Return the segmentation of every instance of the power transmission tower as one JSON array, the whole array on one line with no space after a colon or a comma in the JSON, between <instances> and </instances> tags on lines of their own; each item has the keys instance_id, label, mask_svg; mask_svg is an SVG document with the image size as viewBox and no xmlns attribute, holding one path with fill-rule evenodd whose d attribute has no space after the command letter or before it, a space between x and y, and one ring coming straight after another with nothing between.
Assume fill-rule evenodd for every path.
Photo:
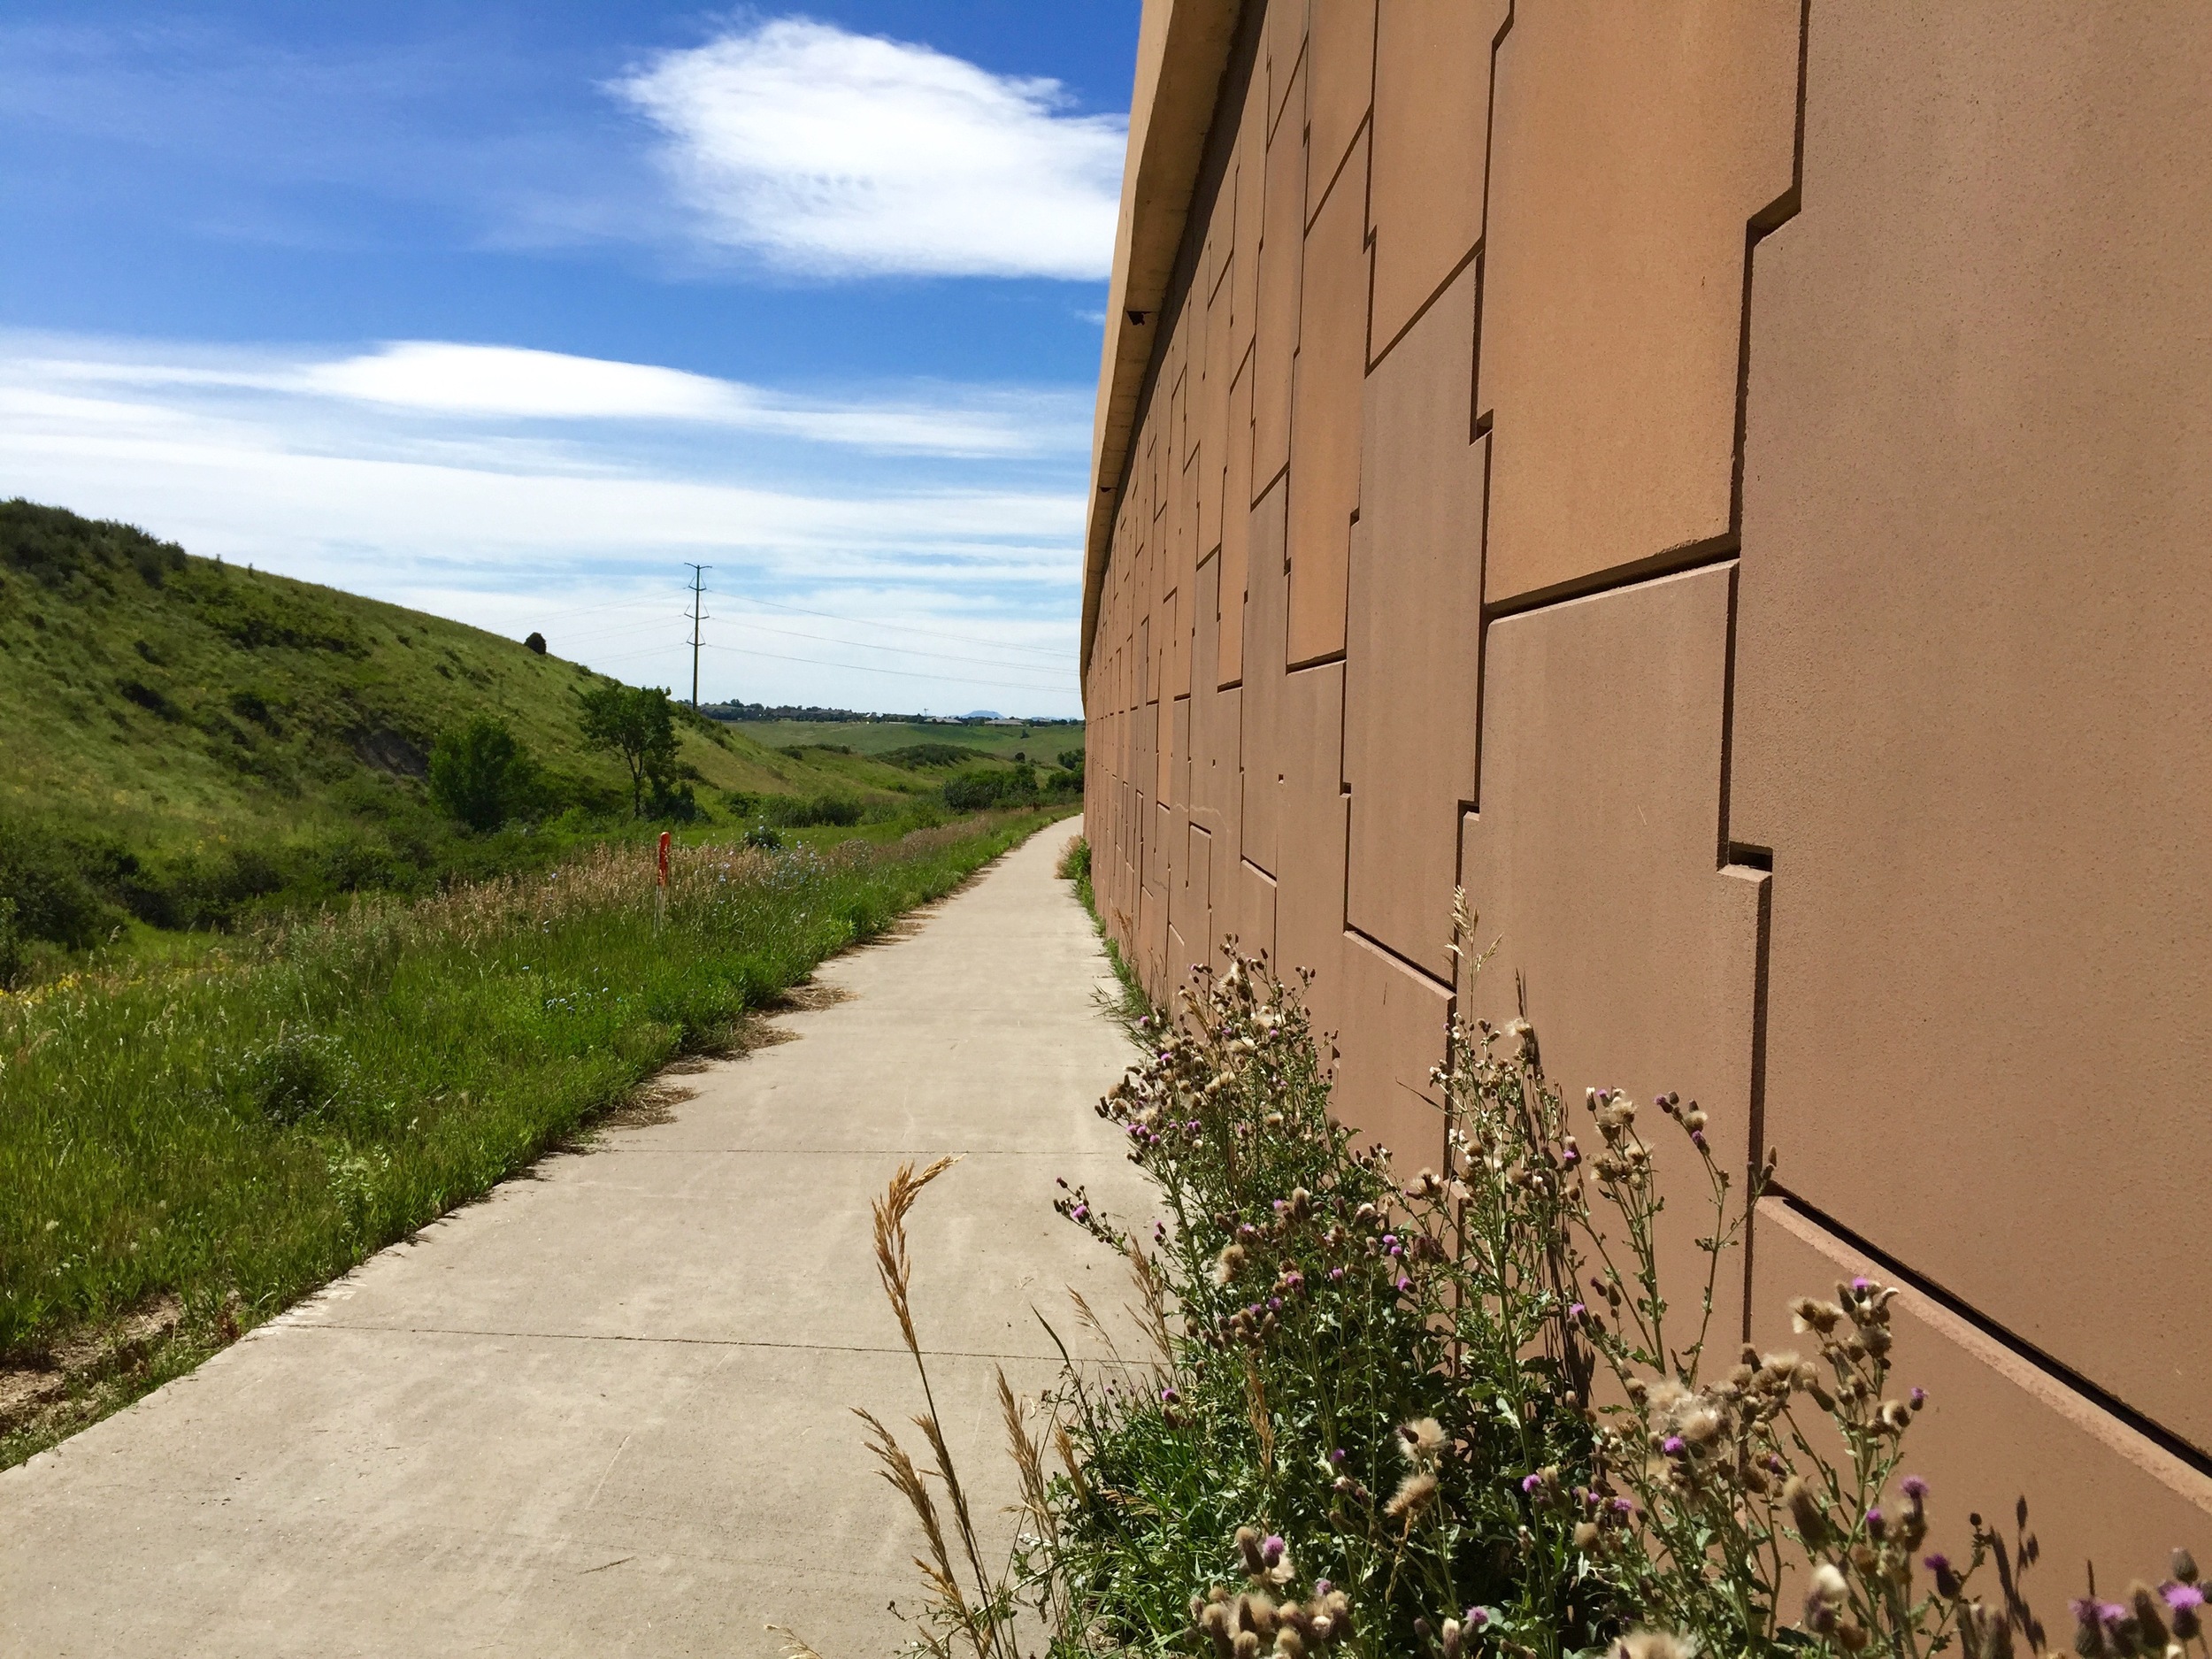
<instances>
[{"instance_id":1,"label":"power transmission tower","mask_svg":"<svg viewBox=\"0 0 2212 1659\"><path fill-rule=\"evenodd\" d=\"M699 705L699 652L701 644L700 624L706 618L702 608L703 572L710 567L695 564L688 564L695 573L693 592L694 603L689 617L693 624L692 638L693 668L691 706L695 714Z\"/></svg>"}]
</instances>

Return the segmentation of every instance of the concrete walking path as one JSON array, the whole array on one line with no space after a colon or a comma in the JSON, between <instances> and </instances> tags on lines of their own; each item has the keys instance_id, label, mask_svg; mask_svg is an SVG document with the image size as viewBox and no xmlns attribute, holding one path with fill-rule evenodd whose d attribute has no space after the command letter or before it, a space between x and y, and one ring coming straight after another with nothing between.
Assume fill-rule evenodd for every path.
<instances>
[{"instance_id":1,"label":"concrete walking path","mask_svg":"<svg viewBox=\"0 0 2212 1659\"><path fill-rule=\"evenodd\" d=\"M916 1604L912 1518L874 1471L849 1407L865 1404L907 1438L919 1394L872 1266L870 1204L901 1160L965 1155L924 1197L913 1225L917 1318L955 1450L995 1509L1011 1490L990 1377L997 1363L1028 1394L1050 1379L1053 1350L1032 1303L1069 1335L1064 1286L1118 1307L1127 1284L1113 1260L1049 1210L1055 1177L1082 1181L1120 1214L1140 1214L1146 1191L1093 1105L1129 1057L1094 995L1111 983L1089 925L1052 865L1073 825L1049 827L897 940L826 963L816 980L845 998L779 1018L792 1039L675 1079L696 1092L661 1124L611 1130L596 1150L558 1156L426 1229L129 1409L0 1477L0 1655L758 1655L780 1652L764 1624L789 1624L832 1659L889 1654L902 1634L885 1603Z\"/></svg>"}]
</instances>

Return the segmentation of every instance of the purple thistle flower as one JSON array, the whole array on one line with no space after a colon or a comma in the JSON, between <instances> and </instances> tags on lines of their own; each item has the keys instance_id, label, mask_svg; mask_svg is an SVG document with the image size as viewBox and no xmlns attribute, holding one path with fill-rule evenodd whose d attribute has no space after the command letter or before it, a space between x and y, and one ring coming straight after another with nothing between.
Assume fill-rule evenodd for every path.
<instances>
[{"instance_id":1,"label":"purple thistle flower","mask_svg":"<svg viewBox=\"0 0 2212 1659\"><path fill-rule=\"evenodd\" d=\"M1863 1276L1855 1276L1851 1282L1851 1288L1855 1292L1863 1293L1874 1287L1874 1281Z\"/></svg>"},{"instance_id":2,"label":"purple thistle flower","mask_svg":"<svg viewBox=\"0 0 2212 1659\"><path fill-rule=\"evenodd\" d=\"M1325 1579L1317 1580L1314 1586L1314 1593L1317 1597L1325 1598L1335 1588L1331 1580Z\"/></svg>"},{"instance_id":3,"label":"purple thistle flower","mask_svg":"<svg viewBox=\"0 0 2212 1659\"><path fill-rule=\"evenodd\" d=\"M1344 1448L1339 1448L1332 1450L1329 1455L1329 1460L1333 1464L1341 1466L1347 1460L1348 1455Z\"/></svg>"},{"instance_id":4,"label":"purple thistle flower","mask_svg":"<svg viewBox=\"0 0 2212 1659\"><path fill-rule=\"evenodd\" d=\"M1402 1276L1396 1281L1395 1289L1402 1294L1410 1294L1414 1288L1413 1281L1409 1277Z\"/></svg>"},{"instance_id":5,"label":"purple thistle flower","mask_svg":"<svg viewBox=\"0 0 2212 1659\"><path fill-rule=\"evenodd\" d=\"M1571 1322L1579 1322L1586 1313L1586 1305L1579 1302L1571 1304L1567 1312L1567 1318Z\"/></svg>"},{"instance_id":6,"label":"purple thistle flower","mask_svg":"<svg viewBox=\"0 0 2212 1659\"><path fill-rule=\"evenodd\" d=\"M1531 1473L1524 1478L1520 1484L1524 1494L1532 1494L1541 1488L1543 1482L1542 1476L1539 1473Z\"/></svg>"},{"instance_id":7,"label":"purple thistle flower","mask_svg":"<svg viewBox=\"0 0 2212 1659\"><path fill-rule=\"evenodd\" d=\"M1686 1448L1686 1442L1679 1435L1669 1435L1662 1441L1662 1451L1670 1457L1679 1457L1685 1455Z\"/></svg>"},{"instance_id":8,"label":"purple thistle flower","mask_svg":"<svg viewBox=\"0 0 2212 1659\"><path fill-rule=\"evenodd\" d=\"M1263 1541L1262 1547L1263 1559L1271 1566L1277 1564L1281 1559L1286 1549L1286 1540L1279 1535L1270 1535Z\"/></svg>"},{"instance_id":9,"label":"purple thistle flower","mask_svg":"<svg viewBox=\"0 0 2212 1659\"><path fill-rule=\"evenodd\" d=\"M1281 1299L1278 1296L1271 1296L1267 1302L1268 1309L1271 1311L1279 1311L1283 1304Z\"/></svg>"},{"instance_id":10,"label":"purple thistle flower","mask_svg":"<svg viewBox=\"0 0 2212 1659\"><path fill-rule=\"evenodd\" d=\"M1634 1505L1632 1501L1625 1497L1616 1497L1612 1502L1611 1507L1615 1512L1624 1517L1634 1513Z\"/></svg>"},{"instance_id":11,"label":"purple thistle flower","mask_svg":"<svg viewBox=\"0 0 2212 1659\"><path fill-rule=\"evenodd\" d=\"M1924 1499L1928 1490L1927 1483L1922 1478L1916 1476L1906 1476L1901 1483L1901 1488L1909 1499L1917 1502Z\"/></svg>"},{"instance_id":12,"label":"purple thistle flower","mask_svg":"<svg viewBox=\"0 0 2212 1659\"><path fill-rule=\"evenodd\" d=\"M1928 1396L1925 1388L1916 1386L1910 1390L1909 1398L1913 1408L1916 1409L1924 1405Z\"/></svg>"},{"instance_id":13,"label":"purple thistle flower","mask_svg":"<svg viewBox=\"0 0 2212 1659\"><path fill-rule=\"evenodd\" d=\"M1079 1224L1087 1220L1089 1214L1087 1204L1077 1203L1071 1211L1072 1218Z\"/></svg>"},{"instance_id":14,"label":"purple thistle flower","mask_svg":"<svg viewBox=\"0 0 2212 1659\"><path fill-rule=\"evenodd\" d=\"M1471 1607L1466 1611L1464 1622L1470 1627L1479 1630L1486 1625L1489 1621L1489 1614L1486 1609L1479 1607Z\"/></svg>"},{"instance_id":15,"label":"purple thistle flower","mask_svg":"<svg viewBox=\"0 0 2212 1659\"><path fill-rule=\"evenodd\" d=\"M1341 1266L1331 1268L1328 1278L1332 1283L1340 1283L1345 1276L1345 1271Z\"/></svg>"},{"instance_id":16,"label":"purple thistle flower","mask_svg":"<svg viewBox=\"0 0 2212 1659\"><path fill-rule=\"evenodd\" d=\"M1947 1556L1940 1552L1932 1552L1923 1558L1923 1565L1932 1573L1940 1574L1948 1571L1950 1566Z\"/></svg>"},{"instance_id":17,"label":"purple thistle flower","mask_svg":"<svg viewBox=\"0 0 2212 1659\"><path fill-rule=\"evenodd\" d=\"M2205 1594L2199 1586L2193 1584L2172 1582L2162 1586L2162 1594L2169 1608L2176 1611L2200 1609L2205 1603Z\"/></svg>"},{"instance_id":18,"label":"purple thistle flower","mask_svg":"<svg viewBox=\"0 0 2212 1659\"><path fill-rule=\"evenodd\" d=\"M1173 1404L1178 1402L1180 1397L1178 1390L1171 1386L1162 1388L1161 1396L1164 1404Z\"/></svg>"}]
</instances>

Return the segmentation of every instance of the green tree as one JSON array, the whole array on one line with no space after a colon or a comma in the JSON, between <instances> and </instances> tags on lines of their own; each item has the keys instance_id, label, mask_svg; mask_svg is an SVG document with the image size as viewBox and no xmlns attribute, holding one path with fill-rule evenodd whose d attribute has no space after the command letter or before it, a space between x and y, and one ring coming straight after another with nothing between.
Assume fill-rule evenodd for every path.
<instances>
[{"instance_id":1,"label":"green tree","mask_svg":"<svg viewBox=\"0 0 2212 1659\"><path fill-rule=\"evenodd\" d=\"M438 740L428 764L431 795L446 812L474 830L495 831L526 804L534 776L534 766L502 718L480 713Z\"/></svg>"},{"instance_id":2,"label":"green tree","mask_svg":"<svg viewBox=\"0 0 2212 1659\"><path fill-rule=\"evenodd\" d=\"M667 793L675 775L678 742L669 694L663 688L632 687L607 680L578 691L582 733L588 741L619 757L631 774L634 787L634 816L643 817L645 787L650 782L657 797Z\"/></svg>"}]
</instances>

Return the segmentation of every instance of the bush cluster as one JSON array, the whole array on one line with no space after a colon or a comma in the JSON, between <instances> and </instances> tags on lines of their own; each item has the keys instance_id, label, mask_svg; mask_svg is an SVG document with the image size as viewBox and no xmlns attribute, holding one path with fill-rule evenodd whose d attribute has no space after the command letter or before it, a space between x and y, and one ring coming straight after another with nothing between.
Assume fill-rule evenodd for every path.
<instances>
[{"instance_id":1,"label":"bush cluster","mask_svg":"<svg viewBox=\"0 0 2212 1659\"><path fill-rule=\"evenodd\" d=\"M964 771L947 779L941 791L947 808L955 811L975 811L1000 806L1026 806L1041 802L1069 800L1081 794L1082 780L1079 770L1071 772L1063 767L1041 774L1034 764L1023 760L1009 769Z\"/></svg>"},{"instance_id":2,"label":"bush cluster","mask_svg":"<svg viewBox=\"0 0 2212 1659\"><path fill-rule=\"evenodd\" d=\"M1147 1020L1144 1058L1100 1106L1156 1186L1165 1216L1141 1235L1099 1213L1080 1187L1058 1200L1060 1212L1130 1263L1149 1317L1150 1359L1066 1366L1035 1432L1010 1400L1007 1423L1022 1485L1024 1536L997 1574L943 1551L917 1650L1010 1654L1017 1619L1041 1617L1059 1654L1393 1655L1684 1659L1692 1655L2002 1658L2044 1643L2021 1578L2037 1555L2022 1511L2011 1539L1970 1517L1970 1548L1957 1560L1928 1549L1931 1494L1903 1451L1926 1396L1893 1376L1892 1287L1862 1277L1792 1304L1801 1347L1769 1352L1717 1340L1714 1291L1772 1160L1740 1193L1714 1156L1697 1103L1592 1090L1571 1121L1525 1021L1455 1028L1434 1082L1446 1107L1439 1164L1408 1173L1331 1117L1329 1077L1299 997L1257 961L1232 956L1225 972L1200 972L1176 1020ZM2073 1601L2077 1651L2087 1659L2173 1659L2206 1651L2196 1564L2180 1551L2165 1582ZM1656 1125L1705 1195L1700 1283L1663 1286ZM1049 1444L1063 1467L1046 1479L1040 1454Z\"/></svg>"}]
</instances>

